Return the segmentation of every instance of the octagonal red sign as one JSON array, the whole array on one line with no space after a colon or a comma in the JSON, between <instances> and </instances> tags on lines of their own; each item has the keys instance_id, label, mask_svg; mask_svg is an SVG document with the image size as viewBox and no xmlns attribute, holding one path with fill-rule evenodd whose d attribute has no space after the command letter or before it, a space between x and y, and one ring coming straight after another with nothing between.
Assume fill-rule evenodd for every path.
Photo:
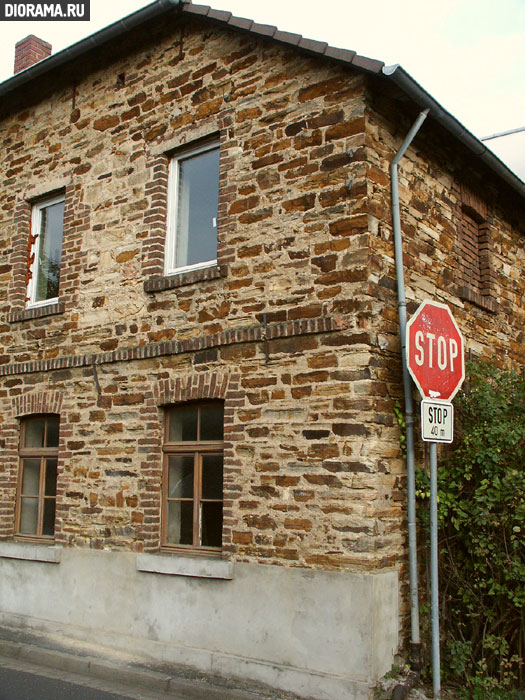
<instances>
[{"instance_id":1,"label":"octagonal red sign","mask_svg":"<svg viewBox=\"0 0 525 700\"><path fill-rule=\"evenodd\" d=\"M410 373L423 397L444 401L451 401L464 381L464 340L448 306L427 299L420 306L407 324L407 362Z\"/></svg>"}]
</instances>

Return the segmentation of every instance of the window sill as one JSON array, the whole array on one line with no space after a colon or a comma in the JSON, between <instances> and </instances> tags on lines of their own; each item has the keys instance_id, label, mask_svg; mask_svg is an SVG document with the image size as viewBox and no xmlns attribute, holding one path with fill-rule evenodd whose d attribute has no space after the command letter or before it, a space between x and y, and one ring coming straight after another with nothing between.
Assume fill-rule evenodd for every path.
<instances>
[{"instance_id":1,"label":"window sill","mask_svg":"<svg viewBox=\"0 0 525 700\"><path fill-rule=\"evenodd\" d=\"M184 286L199 282L216 279L225 276L225 270L224 266L214 265L209 267L197 269L166 276L153 277L144 281L144 291L150 293L178 288Z\"/></svg>"},{"instance_id":2,"label":"window sill","mask_svg":"<svg viewBox=\"0 0 525 700\"><path fill-rule=\"evenodd\" d=\"M199 556L192 557L188 556L145 554L137 555L136 562L136 570L144 572L180 576L229 580L233 579L233 563L219 558L207 558Z\"/></svg>"},{"instance_id":3,"label":"window sill","mask_svg":"<svg viewBox=\"0 0 525 700\"><path fill-rule=\"evenodd\" d=\"M43 318L51 315L55 315L64 313L64 307L63 303L57 302L48 305L31 307L23 309L24 310L9 313L7 319L9 323L19 322L27 320Z\"/></svg>"},{"instance_id":4,"label":"window sill","mask_svg":"<svg viewBox=\"0 0 525 700\"><path fill-rule=\"evenodd\" d=\"M482 295L465 286L459 289L459 297L464 301L468 301L483 309L492 313L497 313L497 306L496 301L491 297Z\"/></svg>"},{"instance_id":5,"label":"window sill","mask_svg":"<svg viewBox=\"0 0 525 700\"><path fill-rule=\"evenodd\" d=\"M58 564L61 560L62 548L54 545L37 544L31 543L5 542L0 542L0 558L13 559Z\"/></svg>"}]
</instances>

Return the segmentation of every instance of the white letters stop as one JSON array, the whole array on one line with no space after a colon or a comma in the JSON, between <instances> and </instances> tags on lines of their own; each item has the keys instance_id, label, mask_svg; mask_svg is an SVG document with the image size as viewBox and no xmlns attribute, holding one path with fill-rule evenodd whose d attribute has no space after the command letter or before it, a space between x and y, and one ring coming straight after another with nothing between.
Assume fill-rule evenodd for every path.
<instances>
[{"instance_id":1,"label":"white letters stop","mask_svg":"<svg viewBox=\"0 0 525 700\"><path fill-rule=\"evenodd\" d=\"M415 343L416 353L414 359L418 366L422 366L426 363L427 368L432 368L435 360L440 370L444 370L448 367L450 372L454 372L454 359L458 357L458 344L456 340L452 338L448 339L441 335L437 337L437 343L435 334L429 332L425 333L420 330L415 333Z\"/></svg>"}]
</instances>

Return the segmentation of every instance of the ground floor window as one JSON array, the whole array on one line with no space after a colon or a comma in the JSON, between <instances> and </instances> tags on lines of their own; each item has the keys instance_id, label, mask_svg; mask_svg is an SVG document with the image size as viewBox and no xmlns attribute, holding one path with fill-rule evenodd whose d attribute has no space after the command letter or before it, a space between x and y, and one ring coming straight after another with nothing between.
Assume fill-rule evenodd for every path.
<instances>
[{"instance_id":1,"label":"ground floor window","mask_svg":"<svg viewBox=\"0 0 525 700\"><path fill-rule=\"evenodd\" d=\"M162 544L167 547L205 550L222 548L223 489L224 415L223 401L181 404L166 410L164 446Z\"/></svg>"},{"instance_id":2,"label":"ground floor window","mask_svg":"<svg viewBox=\"0 0 525 700\"><path fill-rule=\"evenodd\" d=\"M55 518L59 425L59 416L36 416L22 420L19 452L20 464L17 503L16 534L33 538L53 538L55 530Z\"/></svg>"}]
</instances>

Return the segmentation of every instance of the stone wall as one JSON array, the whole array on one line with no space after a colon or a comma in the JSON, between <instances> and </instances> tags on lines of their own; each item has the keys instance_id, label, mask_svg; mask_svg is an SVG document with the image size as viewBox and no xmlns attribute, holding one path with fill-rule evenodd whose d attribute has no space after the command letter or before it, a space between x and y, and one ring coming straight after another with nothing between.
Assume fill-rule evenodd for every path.
<instances>
[{"instance_id":1,"label":"stone wall","mask_svg":"<svg viewBox=\"0 0 525 700\"><path fill-rule=\"evenodd\" d=\"M56 540L69 545L154 552L159 548L161 418L164 404L177 399L164 388L182 381L194 398L207 398L220 385L227 409L224 551L237 560L295 566L368 570L399 565L404 559L405 481L393 406L401 394L399 349L388 165L410 125L412 113L382 94L382 88L351 69L194 20L186 22L182 33L152 28L151 41L79 72L76 84L59 82L47 97L4 117L1 125L0 382L3 471L0 483L0 536L12 538L17 470L18 421L23 415L57 406L61 415ZM465 155L429 120L401 166L400 181L409 313L428 295L450 305L467 340L467 350L517 365L523 361L523 238L509 214L516 204L487 173L480 173L481 185L465 165ZM221 137L218 266L169 278L162 276L169 150L215 133ZM30 204L43 193L65 190L65 228L59 304L42 309L24 310ZM470 269L463 262L478 226L479 242ZM480 266L473 283L472 265Z\"/></svg>"},{"instance_id":2,"label":"stone wall","mask_svg":"<svg viewBox=\"0 0 525 700\"><path fill-rule=\"evenodd\" d=\"M465 337L467 356L494 359L501 365L521 369L525 358L525 312L523 301L525 292L524 207L523 199L496 180L494 174L479 162L475 164L460 143L452 143L445 133L433 123L430 114L399 167L401 218L404 243L405 276L409 318L423 299L431 298L449 305ZM377 187L375 180L387 183L389 165L418 112L385 99L377 92L370 94L367 124L367 147L372 175L369 179L369 210L371 214L371 244L376 271L377 288L384 303L390 308L396 304L395 290L391 284L395 277L389 187ZM390 335L391 344L395 352L397 330L392 328Z\"/></svg>"},{"instance_id":3,"label":"stone wall","mask_svg":"<svg viewBox=\"0 0 525 700\"><path fill-rule=\"evenodd\" d=\"M473 164L471 155L434 123L429 115L399 166L399 190L408 319L424 299L432 299L449 306L465 339L466 360L478 357L521 372L525 363L525 290L524 203L479 163ZM377 400L386 410L380 409L376 421L390 425L394 398L403 407L400 348L391 206L389 165L418 115L417 108L385 97L374 81L367 93L366 144L371 273L374 297L371 329L378 342L371 350L370 364L391 400L386 402L382 394L377 394ZM408 560L400 557L401 593L401 629L408 629ZM429 468L428 446L418 438L419 395L414 385L415 412L416 466ZM388 460L391 472L402 474L398 482L404 506L406 489L402 458ZM406 533L405 512L397 511L394 516L395 527Z\"/></svg>"},{"instance_id":4,"label":"stone wall","mask_svg":"<svg viewBox=\"0 0 525 700\"><path fill-rule=\"evenodd\" d=\"M398 438L391 419L377 421L375 416L392 414L386 386L368 360L378 338L371 332L370 239L366 209L365 118L364 81L361 75L271 44L188 22L182 39L159 29L146 47L85 76L75 87L59 84L47 99L3 119L2 275L0 292L5 313L0 328L4 458L0 528L3 538L12 537L17 471L18 420L35 406L59 405L61 414L56 541L70 545L154 551L159 548L162 405L157 395L163 382L195 382L228 376L226 433L224 550L238 560L310 567L371 569L394 566L403 546L398 524L403 501L399 483ZM221 134L218 266L165 279L163 269L169 149L217 132ZM61 187L67 195L59 303L42 309L24 310L30 205L34 198Z\"/></svg>"},{"instance_id":5,"label":"stone wall","mask_svg":"<svg viewBox=\"0 0 525 700\"><path fill-rule=\"evenodd\" d=\"M71 561L87 549L120 551L117 558L148 556L159 551L164 407L180 401L221 398L225 405L225 446L223 555L230 563L281 565L283 576L311 576L315 588L325 572L290 572L291 568L338 570L337 575L386 581L378 595L350 600L344 614L357 617L367 604L383 612L370 621L370 639L381 639L385 619L403 619L407 611L404 587L398 604L390 593L399 580L405 585L405 471L393 406L402 395L388 165L418 112L385 93L383 84L345 66L195 20L174 31L154 25L122 42L121 54L103 53L71 68L76 80L64 78L34 94L18 96L0 122L0 400L0 539L13 540L20 418L36 413L61 414L55 542L67 546ZM467 352L517 367L523 365L525 289L522 204L491 173L471 168L471 157L428 119L400 167L400 193L409 316L427 296L449 304L467 341ZM170 150L214 134L220 138L220 181L217 266L165 278L163 269ZM65 193L64 241L58 304L25 309L31 202L57 190ZM354 680L356 698L368 697L368 684L390 667L398 640L391 624L385 647ZM145 636L140 642L158 658L167 658L168 651ZM206 632L198 642L205 656L194 665L206 669L210 650ZM23 613L14 605L4 611L7 625ZM331 669L306 666L305 674L336 673ZM104 585L109 590L115 565L110 563ZM143 619L157 619L155 606L145 609ZM241 673L242 660L224 672ZM18 563L5 568L19 577ZM292 613L300 620L302 600ZM258 660L275 663L265 652ZM103 620L93 636L104 633ZM319 625L314 615L309 634Z\"/></svg>"}]
</instances>

